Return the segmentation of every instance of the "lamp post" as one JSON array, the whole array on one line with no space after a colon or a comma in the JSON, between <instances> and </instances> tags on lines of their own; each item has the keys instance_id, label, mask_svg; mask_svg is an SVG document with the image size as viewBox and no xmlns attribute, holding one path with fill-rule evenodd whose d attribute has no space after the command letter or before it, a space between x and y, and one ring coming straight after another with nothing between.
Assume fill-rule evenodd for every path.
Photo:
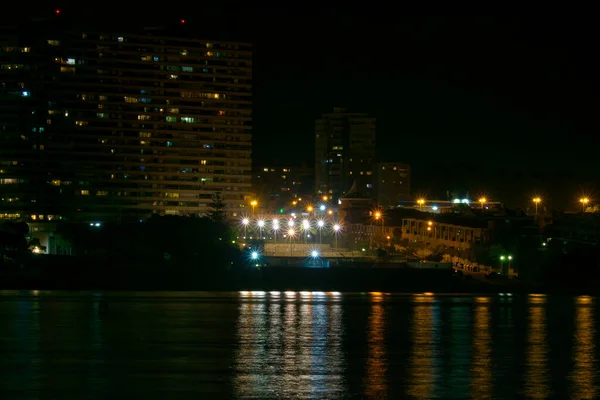
<instances>
[{"instance_id":1,"label":"lamp post","mask_svg":"<svg viewBox=\"0 0 600 400\"><path fill-rule=\"evenodd\" d=\"M262 238L262 231L265 226L265 221L261 219L257 221L257 225L259 229L259 238Z\"/></svg>"},{"instance_id":2,"label":"lamp post","mask_svg":"<svg viewBox=\"0 0 600 400\"><path fill-rule=\"evenodd\" d=\"M290 256L293 256L293 251L292 238L295 234L295 230L292 228L291 227L288 231L288 233L290 244Z\"/></svg>"},{"instance_id":3,"label":"lamp post","mask_svg":"<svg viewBox=\"0 0 600 400\"><path fill-rule=\"evenodd\" d=\"M582 205L582 212L585 213L585 209L590 200L586 197L584 197L579 200Z\"/></svg>"},{"instance_id":4,"label":"lamp post","mask_svg":"<svg viewBox=\"0 0 600 400\"><path fill-rule=\"evenodd\" d=\"M255 208L258 204L259 203L255 200L252 200L250 204L252 208L252 217L254 217Z\"/></svg>"},{"instance_id":5,"label":"lamp post","mask_svg":"<svg viewBox=\"0 0 600 400\"><path fill-rule=\"evenodd\" d=\"M537 219L538 213L538 206L541 202L543 200L539 197L535 197L534 199L533 197L533 201L535 205L535 215Z\"/></svg>"},{"instance_id":6,"label":"lamp post","mask_svg":"<svg viewBox=\"0 0 600 400\"><path fill-rule=\"evenodd\" d=\"M244 227L244 239L246 238L247 234L247 227L250 222L251 221L247 218L243 218L245 219L242 219L242 224Z\"/></svg>"},{"instance_id":7,"label":"lamp post","mask_svg":"<svg viewBox=\"0 0 600 400\"><path fill-rule=\"evenodd\" d=\"M337 249L337 240L338 232L339 232L341 228L339 224L335 224L334 223L333 228L335 239L335 247L333 248Z\"/></svg>"},{"instance_id":8,"label":"lamp post","mask_svg":"<svg viewBox=\"0 0 600 400\"><path fill-rule=\"evenodd\" d=\"M280 228L279 225L279 221L276 219L274 219L272 223L272 229L274 233L274 244L276 248L277 232Z\"/></svg>"},{"instance_id":9,"label":"lamp post","mask_svg":"<svg viewBox=\"0 0 600 400\"><path fill-rule=\"evenodd\" d=\"M421 210L423 205L425 204L425 199L421 198L417 200L417 204L419 205L419 209Z\"/></svg>"},{"instance_id":10,"label":"lamp post","mask_svg":"<svg viewBox=\"0 0 600 400\"><path fill-rule=\"evenodd\" d=\"M310 222L308 219L304 219L302 222L302 228L305 244L306 246L307 242L307 232L310 231Z\"/></svg>"},{"instance_id":11,"label":"lamp post","mask_svg":"<svg viewBox=\"0 0 600 400\"><path fill-rule=\"evenodd\" d=\"M319 243L321 246L322 242L322 231L325 225L325 221L323 220L318 220L317 223L318 228L319 232Z\"/></svg>"},{"instance_id":12,"label":"lamp post","mask_svg":"<svg viewBox=\"0 0 600 400\"><path fill-rule=\"evenodd\" d=\"M479 201L481 205L481 209L483 210L484 209L484 205L488 202L487 201L486 197L481 197L479 200Z\"/></svg>"}]
</instances>

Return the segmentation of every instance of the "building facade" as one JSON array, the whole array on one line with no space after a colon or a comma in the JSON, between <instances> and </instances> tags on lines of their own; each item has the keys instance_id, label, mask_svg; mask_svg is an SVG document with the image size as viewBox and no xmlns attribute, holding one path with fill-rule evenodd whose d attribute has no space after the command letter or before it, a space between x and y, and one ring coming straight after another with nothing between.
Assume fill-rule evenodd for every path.
<instances>
[{"instance_id":1,"label":"building facade","mask_svg":"<svg viewBox=\"0 0 600 400\"><path fill-rule=\"evenodd\" d=\"M376 131L376 119L367 114L359 113L350 113L341 108L335 108L333 113L324 114L316 121L315 132L315 189L317 194L333 196L334 202L348 192L356 182L357 193L371 195L373 188L373 164L375 159Z\"/></svg>"},{"instance_id":2,"label":"building facade","mask_svg":"<svg viewBox=\"0 0 600 400\"><path fill-rule=\"evenodd\" d=\"M411 170L410 165L401 163L377 163L374 169L374 196L379 207L386 208L395 207L402 203L411 201Z\"/></svg>"},{"instance_id":3,"label":"building facade","mask_svg":"<svg viewBox=\"0 0 600 400\"><path fill-rule=\"evenodd\" d=\"M62 219L88 221L132 220L153 215L203 215L215 192L221 192L233 217L240 213L251 186L252 70L252 50L250 44L190 39L174 30L157 29L135 34L115 33L69 32L39 23L33 28L27 25L3 28L0 34L0 196L0 217L30 220L53 220Z\"/></svg>"}]
</instances>

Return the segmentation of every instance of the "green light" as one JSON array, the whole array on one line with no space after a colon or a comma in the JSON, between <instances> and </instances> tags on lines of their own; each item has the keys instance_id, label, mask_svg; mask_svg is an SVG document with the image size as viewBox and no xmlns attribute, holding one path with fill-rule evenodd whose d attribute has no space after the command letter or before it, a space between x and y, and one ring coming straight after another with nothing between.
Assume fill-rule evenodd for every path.
<instances>
[{"instance_id":1,"label":"green light","mask_svg":"<svg viewBox=\"0 0 600 400\"><path fill-rule=\"evenodd\" d=\"M284 213L284 209L282 208L278 211L282 214Z\"/></svg>"}]
</instances>

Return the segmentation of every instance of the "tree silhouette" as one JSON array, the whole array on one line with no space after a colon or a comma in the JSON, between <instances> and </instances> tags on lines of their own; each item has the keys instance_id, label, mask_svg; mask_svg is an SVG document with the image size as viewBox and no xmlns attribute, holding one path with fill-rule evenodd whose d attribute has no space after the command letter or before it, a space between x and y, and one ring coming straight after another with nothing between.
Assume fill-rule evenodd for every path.
<instances>
[{"instance_id":1,"label":"tree silhouette","mask_svg":"<svg viewBox=\"0 0 600 400\"><path fill-rule=\"evenodd\" d=\"M227 217L226 210L227 206L220 192L216 192L212 197L212 201L208 204L209 210L205 216L215 223L221 224L225 222Z\"/></svg>"}]
</instances>

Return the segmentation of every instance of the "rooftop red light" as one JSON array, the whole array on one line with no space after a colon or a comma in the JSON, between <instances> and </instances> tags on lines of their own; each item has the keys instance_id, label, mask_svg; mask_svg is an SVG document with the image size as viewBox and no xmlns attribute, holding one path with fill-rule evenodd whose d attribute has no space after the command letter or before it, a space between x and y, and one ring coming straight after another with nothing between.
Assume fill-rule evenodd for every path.
<instances>
[{"instance_id":1,"label":"rooftop red light","mask_svg":"<svg viewBox=\"0 0 600 400\"><path fill-rule=\"evenodd\" d=\"M55 11L55 15L56 13L57 15L61 13L61 10L60 9L56 9Z\"/></svg>"},{"instance_id":2,"label":"rooftop red light","mask_svg":"<svg viewBox=\"0 0 600 400\"><path fill-rule=\"evenodd\" d=\"M186 22L186 20L185 19L181 19L180 22L181 24L185 24Z\"/></svg>"}]
</instances>

